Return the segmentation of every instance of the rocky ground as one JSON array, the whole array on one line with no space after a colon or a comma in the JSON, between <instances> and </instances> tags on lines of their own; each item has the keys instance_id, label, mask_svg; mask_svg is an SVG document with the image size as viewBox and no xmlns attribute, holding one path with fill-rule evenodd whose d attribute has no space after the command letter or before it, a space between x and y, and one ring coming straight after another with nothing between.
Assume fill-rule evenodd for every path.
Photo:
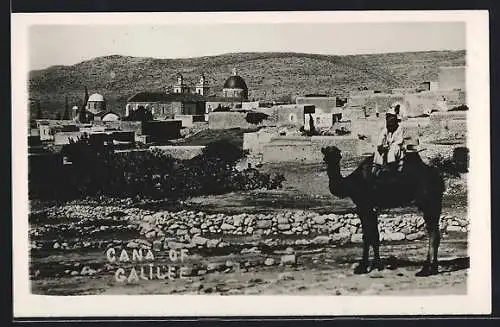
<instances>
[{"instance_id":1,"label":"rocky ground","mask_svg":"<svg viewBox=\"0 0 500 327\"><path fill-rule=\"evenodd\" d=\"M33 293L60 295L91 294L304 294L420 294L428 292L465 293L468 263L467 240L468 223L465 206L456 205L444 210L441 221L443 240L441 248L441 275L417 279L414 274L425 257L426 245L423 220L417 212L408 211L381 213L379 226L382 242L381 252L387 268L381 272L376 271L364 276L352 275L352 269L360 254L361 231L359 220L345 204L343 212L331 213L328 208L323 208L326 212L275 207L260 213L224 212L209 205L210 211L170 208L166 204L140 205L128 199L101 204L84 201L62 204L34 204L30 217L31 271ZM250 197L265 197L254 192ZM285 190L278 198L285 199ZM199 205L200 198L191 202Z\"/></svg>"},{"instance_id":2,"label":"rocky ground","mask_svg":"<svg viewBox=\"0 0 500 327\"><path fill-rule=\"evenodd\" d=\"M440 225L442 236L440 251L440 274L426 278L414 277L426 255L427 243L422 215L411 208L396 209L380 213L379 226L382 243L380 251L386 268L382 272L374 271L366 275L354 275L352 271L361 254L361 227L351 201L336 198L329 195L326 174L322 165L278 166L269 165L260 169L265 172L281 172L285 174L284 188L279 190L259 190L193 198L180 203L126 199L85 199L66 203L32 202L29 231L31 252L30 274L33 293L57 295L108 294L297 294L334 295L397 294L462 294L466 292L467 270L469 266L467 242L468 229L466 176L447 180ZM356 166L354 161L344 173Z\"/></svg>"}]
</instances>

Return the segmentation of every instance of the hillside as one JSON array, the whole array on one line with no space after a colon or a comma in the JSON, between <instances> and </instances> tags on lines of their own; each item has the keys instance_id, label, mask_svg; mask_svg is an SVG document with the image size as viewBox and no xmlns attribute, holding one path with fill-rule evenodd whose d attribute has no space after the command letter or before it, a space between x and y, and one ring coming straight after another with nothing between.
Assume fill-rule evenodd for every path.
<instances>
[{"instance_id":1,"label":"hillside","mask_svg":"<svg viewBox=\"0 0 500 327\"><path fill-rule=\"evenodd\" d=\"M29 75L29 98L39 99L45 116L64 111L65 96L67 94L70 106L82 104L84 86L89 87L89 93L97 92L103 94L108 101L108 108L123 114L127 98L140 91L163 91L175 84L175 75L180 71L188 84L195 84L200 73L204 72L211 86L210 94L220 94L224 81L231 73L232 68L237 68L238 72L247 82L250 99L277 99L284 96L317 93L346 96L348 91L361 86L378 89L415 86L424 80L436 80L439 66L465 65L465 51L435 51L427 52L339 56L291 53L237 53L215 56L184 59L159 59L130 57L115 55L96 58L70 66L54 66L43 70L31 71Z\"/></svg>"}]
</instances>

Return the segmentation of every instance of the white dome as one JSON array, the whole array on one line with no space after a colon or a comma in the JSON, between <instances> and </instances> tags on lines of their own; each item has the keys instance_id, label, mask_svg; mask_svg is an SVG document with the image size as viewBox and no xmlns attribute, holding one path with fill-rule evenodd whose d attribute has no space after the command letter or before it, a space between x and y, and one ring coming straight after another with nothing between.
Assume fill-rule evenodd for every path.
<instances>
[{"instance_id":1,"label":"white dome","mask_svg":"<svg viewBox=\"0 0 500 327\"><path fill-rule=\"evenodd\" d=\"M94 94L93 94L89 97L88 101L91 102L102 102L104 101L104 97L101 95L97 93Z\"/></svg>"}]
</instances>

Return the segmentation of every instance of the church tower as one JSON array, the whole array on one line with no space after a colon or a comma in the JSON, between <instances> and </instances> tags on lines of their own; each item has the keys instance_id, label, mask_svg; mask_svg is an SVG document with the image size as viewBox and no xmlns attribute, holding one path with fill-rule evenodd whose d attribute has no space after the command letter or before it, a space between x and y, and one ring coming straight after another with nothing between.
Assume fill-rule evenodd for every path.
<instances>
[{"instance_id":1,"label":"church tower","mask_svg":"<svg viewBox=\"0 0 500 327\"><path fill-rule=\"evenodd\" d=\"M184 84L183 77L181 73L177 74L177 81L175 85L174 83L174 93L186 93L188 89L187 85Z\"/></svg>"},{"instance_id":2,"label":"church tower","mask_svg":"<svg viewBox=\"0 0 500 327\"><path fill-rule=\"evenodd\" d=\"M200 77L199 81L196 85L195 90L196 94L199 94L203 96L207 96L209 91L208 81L206 79L204 74L203 73Z\"/></svg>"}]
</instances>

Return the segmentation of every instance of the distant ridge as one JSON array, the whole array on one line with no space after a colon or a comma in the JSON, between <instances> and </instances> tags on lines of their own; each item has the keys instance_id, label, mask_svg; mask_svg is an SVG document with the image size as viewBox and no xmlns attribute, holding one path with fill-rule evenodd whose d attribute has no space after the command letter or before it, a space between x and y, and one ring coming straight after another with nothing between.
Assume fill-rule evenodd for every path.
<instances>
[{"instance_id":1,"label":"distant ridge","mask_svg":"<svg viewBox=\"0 0 500 327\"><path fill-rule=\"evenodd\" d=\"M84 85L88 87L90 93L102 93L108 101L108 108L119 113L123 113L127 98L140 91L163 92L175 83L175 76L179 71L183 74L187 83L194 84L197 80L199 74L204 73L209 81L212 93L220 93L225 80L231 73L232 68L236 67L239 73L245 80L249 88L249 99L278 99L287 95L324 94L347 96L348 92L362 86L372 89L378 89L415 86L425 80L436 80L439 66L465 65L465 50L460 51L432 51L340 56L286 52L232 53L222 55L180 59L161 59L112 55L99 57L69 66L54 66L44 69L31 71L29 75L29 97L40 100L41 109L49 115L64 111L64 99L67 94L70 106L80 105L83 98Z\"/></svg>"}]
</instances>

